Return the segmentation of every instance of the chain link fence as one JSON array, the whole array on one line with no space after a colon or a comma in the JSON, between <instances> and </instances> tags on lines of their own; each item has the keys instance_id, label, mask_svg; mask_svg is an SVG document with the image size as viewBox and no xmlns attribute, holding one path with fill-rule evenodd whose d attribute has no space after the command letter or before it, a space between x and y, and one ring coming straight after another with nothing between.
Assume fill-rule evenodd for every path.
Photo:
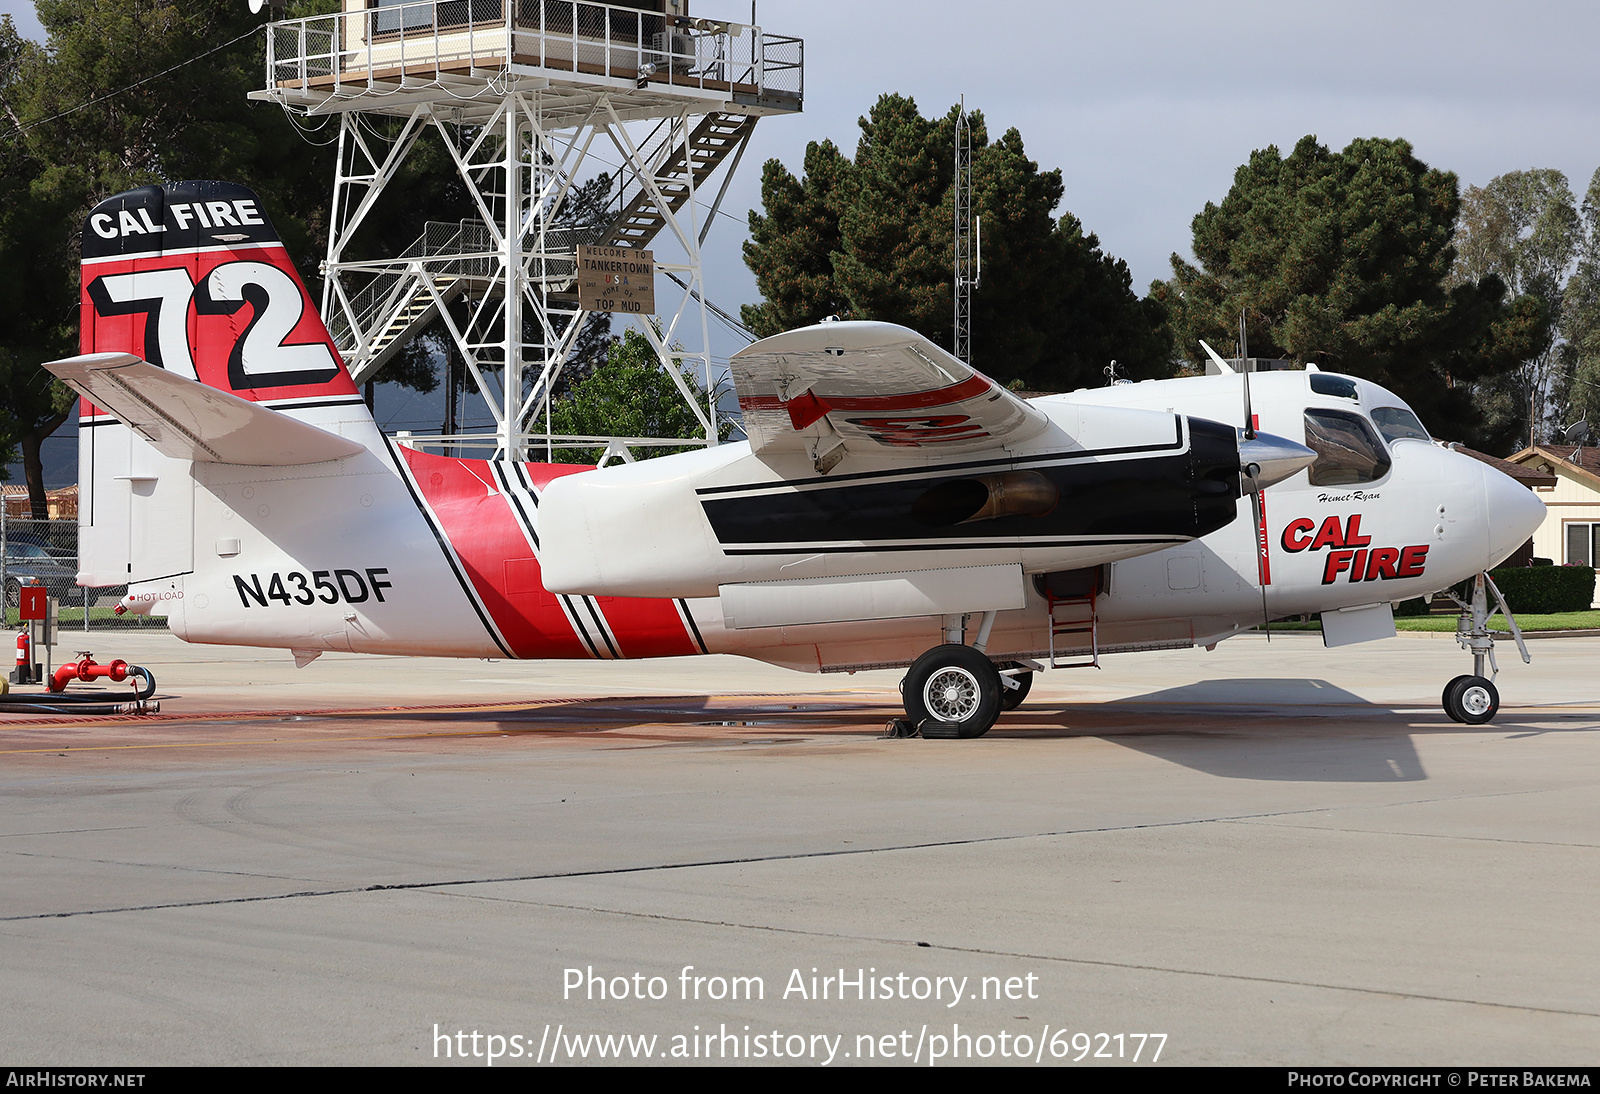
<instances>
[{"instance_id":1,"label":"chain link fence","mask_svg":"<svg viewBox=\"0 0 1600 1094\"><path fill-rule=\"evenodd\" d=\"M57 606L57 627L60 643L67 644L72 633L165 627L165 617L115 613L114 608L129 590L126 585L101 588L84 588L75 584L78 565L78 525L76 520L37 520L12 517L0 506L0 588L3 592L4 623L9 629L20 626L21 587L25 584L42 584Z\"/></svg>"}]
</instances>

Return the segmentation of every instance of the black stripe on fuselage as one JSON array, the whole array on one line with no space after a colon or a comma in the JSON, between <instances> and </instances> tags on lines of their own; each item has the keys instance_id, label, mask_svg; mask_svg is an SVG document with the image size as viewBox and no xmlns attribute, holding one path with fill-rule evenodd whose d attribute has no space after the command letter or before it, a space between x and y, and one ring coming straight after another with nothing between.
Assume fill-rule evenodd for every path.
<instances>
[{"instance_id":1,"label":"black stripe on fuselage","mask_svg":"<svg viewBox=\"0 0 1600 1094\"><path fill-rule=\"evenodd\" d=\"M523 493L533 506L537 507L537 494L520 461L509 465L491 460L491 471L505 496L510 500L513 512L528 537L537 558L541 543L535 526L523 504ZM593 657L604 660L604 655L584 624L581 607L576 602L587 603L584 598L563 595L556 598L575 634Z\"/></svg>"},{"instance_id":2,"label":"black stripe on fuselage","mask_svg":"<svg viewBox=\"0 0 1600 1094\"><path fill-rule=\"evenodd\" d=\"M510 501L514 512L530 541L532 548L537 552L540 548L540 541L535 527L523 505L521 496L513 487L503 465L499 463L491 462L491 469L500 485L501 490ZM529 495L533 496L530 488Z\"/></svg>"},{"instance_id":3,"label":"black stripe on fuselage","mask_svg":"<svg viewBox=\"0 0 1600 1094\"><path fill-rule=\"evenodd\" d=\"M863 543L839 545L796 544L787 546L754 548L723 547L726 555L786 555L791 554L909 552L919 551L938 552L965 550L1029 549L1118 546L1142 546L1162 547L1192 541L1193 537L1177 536L1165 537L1157 536L1125 539L1077 539L1046 541L1030 541L1019 543L988 541L965 543L934 543L900 544Z\"/></svg>"},{"instance_id":4,"label":"black stripe on fuselage","mask_svg":"<svg viewBox=\"0 0 1600 1094\"><path fill-rule=\"evenodd\" d=\"M725 550L780 549L777 554L806 550L849 551L989 548L1070 545L1074 540L1112 542L1154 538L1178 541L1201 537L1237 519L1238 461L1236 434L1230 426L1191 420L1188 446L1182 453L1054 464L1010 464L1010 472L1049 480L1057 492L1058 502L1046 512L972 520L936 501L956 484L970 484L974 496L970 511L976 513L986 490L1001 489L980 476L953 474L944 465L911 477L900 471L893 480L854 481L800 490L782 486L760 493L699 499L715 536Z\"/></svg>"},{"instance_id":5,"label":"black stripe on fuselage","mask_svg":"<svg viewBox=\"0 0 1600 1094\"><path fill-rule=\"evenodd\" d=\"M680 614L695 642L697 647L702 654L710 653L693 618L692 613L685 599L679 597L676 601Z\"/></svg>"}]
</instances>

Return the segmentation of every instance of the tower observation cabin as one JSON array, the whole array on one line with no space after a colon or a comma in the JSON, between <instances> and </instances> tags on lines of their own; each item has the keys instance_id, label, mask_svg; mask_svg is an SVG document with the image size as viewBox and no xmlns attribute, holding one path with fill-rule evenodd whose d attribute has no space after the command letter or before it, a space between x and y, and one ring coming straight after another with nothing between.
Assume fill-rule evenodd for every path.
<instances>
[{"instance_id":1,"label":"tower observation cabin","mask_svg":"<svg viewBox=\"0 0 1600 1094\"><path fill-rule=\"evenodd\" d=\"M551 392L592 312L633 313L704 429L703 443L716 443L718 428L700 251L758 119L800 111L803 99L803 42L752 25L690 15L687 0L592 3L585 0L346 0L338 13L269 24L265 88L251 94L300 116L337 122L337 150L322 298L323 316L358 384L374 377L415 334L441 321L495 420L495 433L412 439L459 450L490 449L507 458L543 457L562 445L605 445L626 460L629 446L667 442L657 438L560 437L550 431ZM426 222L419 237L395 256L355 256L360 230L400 208L388 192L424 133L436 132L466 193L471 214L461 220Z\"/></svg>"}]
</instances>

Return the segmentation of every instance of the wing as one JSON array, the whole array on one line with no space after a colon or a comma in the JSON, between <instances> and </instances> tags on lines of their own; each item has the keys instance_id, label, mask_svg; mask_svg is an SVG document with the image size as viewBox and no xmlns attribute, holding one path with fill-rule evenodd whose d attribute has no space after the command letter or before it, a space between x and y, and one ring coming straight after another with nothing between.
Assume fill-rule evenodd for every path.
<instances>
[{"instance_id":1,"label":"wing","mask_svg":"<svg viewBox=\"0 0 1600 1094\"><path fill-rule=\"evenodd\" d=\"M44 366L94 404L109 410L166 456L178 459L245 465L290 466L343 458L362 452L364 446L265 407L176 374L125 353L96 353L48 363Z\"/></svg>"},{"instance_id":2,"label":"wing","mask_svg":"<svg viewBox=\"0 0 1600 1094\"><path fill-rule=\"evenodd\" d=\"M1033 437L1049 426L1044 414L910 329L876 322L832 322L799 329L758 341L733 356L731 365L746 430L755 453L800 451L809 452L821 474L832 468L847 453L964 453L1001 447Z\"/></svg>"}]
</instances>

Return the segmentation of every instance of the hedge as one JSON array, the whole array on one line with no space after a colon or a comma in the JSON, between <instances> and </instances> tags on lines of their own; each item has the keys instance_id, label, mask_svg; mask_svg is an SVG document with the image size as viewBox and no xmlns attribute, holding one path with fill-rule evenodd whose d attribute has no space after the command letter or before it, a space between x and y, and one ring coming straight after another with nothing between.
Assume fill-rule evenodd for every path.
<instances>
[{"instance_id":1,"label":"hedge","mask_svg":"<svg viewBox=\"0 0 1600 1094\"><path fill-rule=\"evenodd\" d=\"M1513 613L1540 614L1588 610L1593 600L1596 576L1595 570L1587 566L1568 566L1515 567L1492 570L1489 574L1504 596Z\"/></svg>"}]
</instances>

